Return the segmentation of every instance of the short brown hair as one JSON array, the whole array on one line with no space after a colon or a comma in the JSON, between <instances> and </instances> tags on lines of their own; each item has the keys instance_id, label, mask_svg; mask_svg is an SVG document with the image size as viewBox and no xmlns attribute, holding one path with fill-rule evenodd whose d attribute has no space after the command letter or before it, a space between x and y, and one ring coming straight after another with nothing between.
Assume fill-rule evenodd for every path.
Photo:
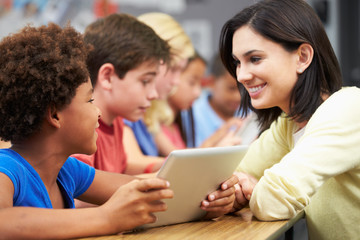
<instances>
[{"instance_id":1,"label":"short brown hair","mask_svg":"<svg viewBox=\"0 0 360 240\"><path fill-rule=\"evenodd\" d=\"M86 42L92 44L95 48L89 55L87 63L93 85L95 86L97 79L98 71L103 64L110 63L114 65L116 73L122 79L128 71L134 69L144 63L150 61L155 63L160 61L169 62L170 55L168 44L163 40L147 25L139 21L133 16L126 14L113 14L101 19L99 19L86 28L84 38Z\"/></svg>"}]
</instances>

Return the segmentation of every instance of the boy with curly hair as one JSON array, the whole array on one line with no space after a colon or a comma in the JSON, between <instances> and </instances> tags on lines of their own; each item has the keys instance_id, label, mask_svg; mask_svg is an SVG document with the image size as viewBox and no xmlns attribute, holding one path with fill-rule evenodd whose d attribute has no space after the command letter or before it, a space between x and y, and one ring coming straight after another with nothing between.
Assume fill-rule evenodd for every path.
<instances>
[{"instance_id":1,"label":"boy with curly hair","mask_svg":"<svg viewBox=\"0 0 360 240\"><path fill-rule=\"evenodd\" d=\"M93 103L93 90L86 64L89 46L84 43L82 35L69 26L63 29L54 24L37 28L28 26L18 33L5 37L0 43L0 139L12 142L11 149L0 149L0 226L1 238L14 239L36 238L40 239L73 238L97 235L113 234L155 221L154 212L166 210L165 203L158 201L164 198L171 198L173 194L166 181L157 178L142 180L129 176L99 171L69 156L75 153L93 154L96 150L97 128L101 112ZM74 197L100 206L91 208L74 209Z\"/></svg>"}]
</instances>

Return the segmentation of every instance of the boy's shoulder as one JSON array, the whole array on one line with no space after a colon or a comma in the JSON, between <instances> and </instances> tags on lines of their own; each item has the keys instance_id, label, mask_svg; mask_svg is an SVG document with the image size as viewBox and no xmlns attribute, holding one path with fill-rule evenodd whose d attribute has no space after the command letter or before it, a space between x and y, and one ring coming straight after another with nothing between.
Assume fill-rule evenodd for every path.
<instances>
[{"instance_id":1,"label":"boy's shoulder","mask_svg":"<svg viewBox=\"0 0 360 240\"><path fill-rule=\"evenodd\" d=\"M14 186L14 195L18 195L19 191L19 187L21 184L21 182L26 182L28 174L28 167L25 165L29 165L19 154L14 151L10 149L0 149L0 172L4 174L13 182Z\"/></svg>"},{"instance_id":2,"label":"boy's shoulder","mask_svg":"<svg viewBox=\"0 0 360 240\"><path fill-rule=\"evenodd\" d=\"M17 168L17 169L23 166L22 161L22 157L14 151L10 149L0 149L0 168L4 168L8 169Z\"/></svg>"},{"instance_id":3,"label":"boy's shoulder","mask_svg":"<svg viewBox=\"0 0 360 240\"><path fill-rule=\"evenodd\" d=\"M33 167L22 157L16 152L10 149L0 149L0 172L2 172L9 176L11 178L23 178L20 176L24 176L30 174L34 174L35 171ZM78 162L75 158L69 157L65 163L64 164L62 169L66 169L67 171L70 169L79 169Z\"/></svg>"}]
</instances>

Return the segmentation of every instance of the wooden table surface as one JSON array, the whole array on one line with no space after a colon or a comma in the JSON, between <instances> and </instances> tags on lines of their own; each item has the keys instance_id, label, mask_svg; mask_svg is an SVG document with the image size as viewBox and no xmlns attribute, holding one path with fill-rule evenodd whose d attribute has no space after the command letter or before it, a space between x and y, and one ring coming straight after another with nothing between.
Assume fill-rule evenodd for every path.
<instances>
[{"instance_id":1,"label":"wooden table surface","mask_svg":"<svg viewBox=\"0 0 360 240\"><path fill-rule=\"evenodd\" d=\"M185 240L183 239L189 240L193 239L200 240L204 240L221 239L219 240L236 239L248 240L267 239L269 240L278 238L283 233L294 225L299 220L304 216L303 212L299 213L295 218L289 220L283 221L265 222L257 220L252 214L248 207L235 214L238 216L224 216L218 219L210 221L204 221L192 222L148 229L136 232L126 233L116 235L86 238L81 238L84 240L112 240L116 239L137 240Z\"/></svg>"}]
</instances>

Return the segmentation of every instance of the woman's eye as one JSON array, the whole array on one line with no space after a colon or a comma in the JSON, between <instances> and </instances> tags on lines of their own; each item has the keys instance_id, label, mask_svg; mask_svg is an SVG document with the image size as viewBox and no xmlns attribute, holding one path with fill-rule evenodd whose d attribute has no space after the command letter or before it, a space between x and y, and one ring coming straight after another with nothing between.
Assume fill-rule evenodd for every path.
<instances>
[{"instance_id":1,"label":"woman's eye","mask_svg":"<svg viewBox=\"0 0 360 240\"><path fill-rule=\"evenodd\" d=\"M93 103L94 99L95 98L92 98L87 102L92 103Z\"/></svg>"},{"instance_id":2,"label":"woman's eye","mask_svg":"<svg viewBox=\"0 0 360 240\"><path fill-rule=\"evenodd\" d=\"M252 63L255 63L260 61L262 59L259 57L251 57L250 60Z\"/></svg>"}]
</instances>

